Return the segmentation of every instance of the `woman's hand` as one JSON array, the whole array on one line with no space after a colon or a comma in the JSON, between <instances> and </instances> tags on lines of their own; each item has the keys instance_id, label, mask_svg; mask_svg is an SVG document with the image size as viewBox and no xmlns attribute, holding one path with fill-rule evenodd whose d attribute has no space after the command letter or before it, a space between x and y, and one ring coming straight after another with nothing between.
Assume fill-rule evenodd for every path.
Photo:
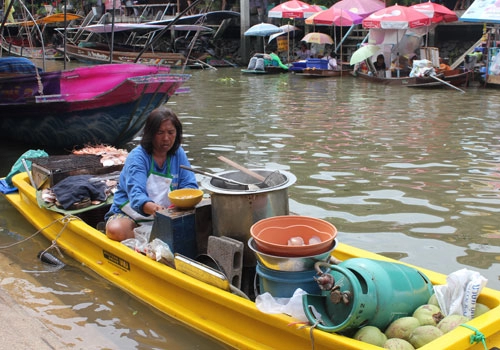
<instances>
[{"instance_id":1,"label":"woman's hand","mask_svg":"<svg viewBox=\"0 0 500 350\"><path fill-rule=\"evenodd\" d=\"M157 211L166 209L162 206L153 202L148 202L144 204L143 209L144 213L148 215L155 215Z\"/></svg>"}]
</instances>

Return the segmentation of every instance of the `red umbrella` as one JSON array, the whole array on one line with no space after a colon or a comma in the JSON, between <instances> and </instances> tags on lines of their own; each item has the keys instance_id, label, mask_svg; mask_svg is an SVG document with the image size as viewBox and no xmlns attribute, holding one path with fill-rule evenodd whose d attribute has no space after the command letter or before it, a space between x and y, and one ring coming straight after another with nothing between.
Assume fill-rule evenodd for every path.
<instances>
[{"instance_id":1,"label":"red umbrella","mask_svg":"<svg viewBox=\"0 0 500 350\"><path fill-rule=\"evenodd\" d=\"M362 22L363 27L370 29L374 28L389 29L404 29L421 27L431 25L431 19L426 15L412 8L398 5L393 6L387 7L373 13L364 19Z\"/></svg>"},{"instance_id":2,"label":"red umbrella","mask_svg":"<svg viewBox=\"0 0 500 350\"><path fill-rule=\"evenodd\" d=\"M341 0L333 5L334 8L345 10L356 14L362 17L366 17L372 13L385 8L385 2L378 0Z\"/></svg>"},{"instance_id":3,"label":"red umbrella","mask_svg":"<svg viewBox=\"0 0 500 350\"><path fill-rule=\"evenodd\" d=\"M311 16L305 20L305 24L327 25L334 26L351 26L355 24L360 24L363 19L362 17L349 11L335 8L333 6L328 9L317 13Z\"/></svg>"},{"instance_id":4,"label":"red umbrella","mask_svg":"<svg viewBox=\"0 0 500 350\"><path fill-rule=\"evenodd\" d=\"M453 22L458 20L458 17L455 12L442 5L436 3L430 2L417 4L410 6L410 7L424 14L431 19L432 23L447 22Z\"/></svg>"},{"instance_id":5,"label":"red umbrella","mask_svg":"<svg viewBox=\"0 0 500 350\"><path fill-rule=\"evenodd\" d=\"M275 18L307 18L317 12L319 12L318 8L298 0L290 0L279 5L271 9L268 13L268 17Z\"/></svg>"}]
</instances>

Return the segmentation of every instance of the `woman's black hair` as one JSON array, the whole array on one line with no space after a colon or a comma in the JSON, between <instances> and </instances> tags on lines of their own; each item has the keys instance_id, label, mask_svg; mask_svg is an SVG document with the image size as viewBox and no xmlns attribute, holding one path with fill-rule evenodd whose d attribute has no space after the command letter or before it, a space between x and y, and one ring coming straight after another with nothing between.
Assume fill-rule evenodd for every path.
<instances>
[{"instance_id":1,"label":"woman's black hair","mask_svg":"<svg viewBox=\"0 0 500 350\"><path fill-rule=\"evenodd\" d=\"M176 137L173 145L167 154L169 155L173 155L181 145L183 132L182 128L182 124L175 113L171 109L164 106L162 106L153 110L148 117L145 124L142 138L140 144L145 149L148 154L152 154L153 150L153 140L161 125L165 121L170 120L176 130Z\"/></svg>"}]
</instances>

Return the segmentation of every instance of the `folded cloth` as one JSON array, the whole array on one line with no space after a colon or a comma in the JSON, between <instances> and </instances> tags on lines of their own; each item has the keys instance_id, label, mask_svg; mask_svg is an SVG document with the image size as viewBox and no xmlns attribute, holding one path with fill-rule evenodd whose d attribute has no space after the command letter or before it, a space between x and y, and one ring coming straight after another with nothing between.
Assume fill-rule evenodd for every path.
<instances>
[{"instance_id":1,"label":"folded cloth","mask_svg":"<svg viewBox=\"0 0 500 350\"><path fill-rule=\"evenodd\" d=\"M102 182L90 182L89 179L95 176L91 175L73 175L75 176L70 176L62 180L52 187L52 191L55 193L57 200L64 209L69 209L76 203L89 199L92 201L96 200L100 201L104 201L107 199L106 188L106 184Z\"/></svg>"}]
</instances>

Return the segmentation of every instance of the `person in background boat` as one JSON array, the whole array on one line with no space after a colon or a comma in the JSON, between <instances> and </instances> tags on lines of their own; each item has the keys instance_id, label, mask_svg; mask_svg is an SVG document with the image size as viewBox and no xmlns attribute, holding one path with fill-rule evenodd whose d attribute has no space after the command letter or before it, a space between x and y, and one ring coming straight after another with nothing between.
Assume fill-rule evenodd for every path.
<instances>
[{"instance_id":1,"label":"person in background boat","mask_svg":"<svg viewBox=\"0 0 500 350\"><path fill-rule=\"evenodd\" d=\"M309 58L311 58L311 52L308 48L306 44L306 43L302 42L300 46L300 49L296 52L297 60L305 60Z\"/></svg>"},{"instance_id":2,"label":"person in background boat","mask_svg":"<svg viewBox=\"0 0 500 350\"><path fill-rule=\"evenodd\" d=\"M377 58L373 65L377 73L377 76L382 77L386 76L385 75L386 67L385 59L383 54L379 54L377 57Z\"/></svg>"},{"instance_id":3,"label":"person in background boat","mask_svg":"<svg viewBox=\"0 0 500 350\"><path fill-rule=\"evenodd\" d=\"M118 187L114 195L114 201L105 217L107 237L113 240L120 241L130 238L134 238L134 229L141 223L153 220L156 212L171 206L167 194L173 190L183 188L198 188L197 182L193 172L180 168L180 165L190 166L187 156L181 145L183 133L182 125L176 114L170 109L163 106L152 111L146 121L142 138L139 145L130 152L120 174Z\"/></svg>"},{"instance_id":4,"label":"person in background boat","mask_svg":"<svg viewBox=\"0 0 500 350\"><path fill-rule=\"evenodd\" d=\"M410 73L413 68L413 62L416 58L416 54L414 53L410 53L410 54L403 56L400 57L399 66L400 72L400 76L402 77L409 76Z\"/></svg>"},{"instance_id":5,"label":"person in background boat","mask_svg":"<svg viewBox=\"0 0 500 350\"><path fill-rule=\"evenodd\" d=\"M338 68L337 62L337 58L336 54L332 52L324 56L322 59L328 60L328 70L337 70Z\"/></svg>"},{"instance_id":6,"label":"person in background boat","mask_svg":"<svg viewBox=\"0 0 500 350\"><path fill-rule=\"evenodd\" d=\"M451 70L451 68L449 64L449 59L447 58L441 58L440 56L439 60L440 66L439 64L439 69L443 71L450 70Z\"/></svg>"},{"instance_id":7,"label":"person in background boat","mask_svg":"<svg viewBox=\"0 0 500 350\"><path fill-rule=\"evenodd\" d=\"M417 55L413 53L409 55L408 60L408 66L410 70L413 68L413 64L414 60L418 60L419 59Z\"/></svg>"}]
</instances>

